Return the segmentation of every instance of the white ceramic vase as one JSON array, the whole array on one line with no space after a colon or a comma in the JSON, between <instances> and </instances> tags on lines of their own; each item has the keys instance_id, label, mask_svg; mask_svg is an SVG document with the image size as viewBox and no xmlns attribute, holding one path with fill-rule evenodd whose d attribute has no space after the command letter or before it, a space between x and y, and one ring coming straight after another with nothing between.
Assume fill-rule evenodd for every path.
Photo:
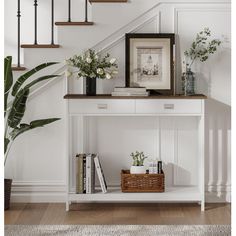
<instances>
[{"instance_id":1,"label":"white ceramic vase","mask_svg":"<svg viewBox=\"0 0 236 236\"><path fill-rule=\"evenodd\" d=\"M146 170L145 166L131 166L130 171L131 174L146 174Z\"/></svg>"}]
</instances>

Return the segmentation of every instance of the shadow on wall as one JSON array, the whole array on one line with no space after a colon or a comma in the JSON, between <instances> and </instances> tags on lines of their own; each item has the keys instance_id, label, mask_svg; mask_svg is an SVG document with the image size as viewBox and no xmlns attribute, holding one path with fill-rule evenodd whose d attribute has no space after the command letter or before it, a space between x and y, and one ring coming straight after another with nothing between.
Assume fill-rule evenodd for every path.
<instances>
[{"instance_id":1,"label":"shadow on wall","mask_svg":"<svg viewBox=\"0 0 236 236\"><path fill-rule=\"evenodd\" d=\"M220 198L224 200L229 200L227 196L227 192L230 192L231 178L230 168L231 164L230 148L231 136L231 107L214 99L210 98L206 100L206 105L205 112L206 110L205 131L205 141L206 147L205 151L206 156L205 163L205 177L206 191L217 193L217 198Z\"/></svg>"},{"instance_id":2,"label":"shadow on wall","mask_svg":"<svg viewBox=\"0 0 236 236\"><path fill-rule=\"evenodd\" d=\"M187 170L173 163L164 163L163 161L163 169L165 176L165 184L167 187L180 186L191 186L191 179L192 175L191 175L190 171ZM179 181L179 178L184 179L184 183L180 183Z\"/></svg>"}]
</instances>

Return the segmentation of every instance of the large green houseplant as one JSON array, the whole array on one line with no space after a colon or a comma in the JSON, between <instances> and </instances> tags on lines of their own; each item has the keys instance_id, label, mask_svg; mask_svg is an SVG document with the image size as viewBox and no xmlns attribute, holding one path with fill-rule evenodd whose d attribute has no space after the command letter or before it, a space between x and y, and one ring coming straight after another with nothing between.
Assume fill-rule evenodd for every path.
<instances>
[{"instance_id":1,"label":"large green houseplant","mask_svg":"<svg viewBox=\"0 0 236 236\"><path fill-rule=\"evenodd\" d=\"M13 78L12 69L12 58L13 57L9 56L4 59L4 116L5 120L4 143L4 164L6 164L7 158L12 145L16 138L22 134L28 131L51 123L60 119L61 118L52 118L36 120L31 121L29 124L21 123L25 113L27 100L30 93L30 90L33 86L42 81L57 77L57 75L47 75L37 78L26 84L25 83L29 78L37 72L49 66L56 64L56 62L45 63L40 65L20 76L14 83ZM9 209L10 196L12 179L5 179L5 209ZM13 97L9 103L8 100L10 93Z\"/></svg>"}]
</instances>

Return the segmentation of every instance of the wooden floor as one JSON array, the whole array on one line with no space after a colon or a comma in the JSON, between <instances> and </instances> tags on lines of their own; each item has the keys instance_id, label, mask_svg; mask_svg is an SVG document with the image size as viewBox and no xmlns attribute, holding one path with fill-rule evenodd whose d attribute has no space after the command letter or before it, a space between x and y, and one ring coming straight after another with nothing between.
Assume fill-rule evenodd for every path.
<instances>
[{"instance_id":1,"label":"wooden floor","mask_svg":"<svg viewBox=\"0 0 236 236\"><path fill-rule=\"evenodd\" d=\"M11 204L11 209L5 212L5 224L83 224L231 224L231 204L206 204L206 212L201 212L199 204L73 204L71 207L71 211L67 212L65 210L65 204L58 203L20 204Z\"/></svg>"}]
</instances>

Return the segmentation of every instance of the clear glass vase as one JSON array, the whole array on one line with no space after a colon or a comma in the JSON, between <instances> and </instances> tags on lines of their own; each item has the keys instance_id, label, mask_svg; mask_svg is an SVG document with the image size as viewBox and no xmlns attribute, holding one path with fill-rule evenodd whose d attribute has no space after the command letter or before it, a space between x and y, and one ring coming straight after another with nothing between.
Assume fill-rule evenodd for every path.
<instances>
[{"instance_id":1,"label":"clear glass vase","mask_svg":"<svg viewBox=\"0 0 236 236\"><path fill-rule=\"evenodd\" d=\"M190 95L194 95L195 93L195 73L192 72L190 68L187 68L186 72L184 74L183 72L182 79L182 93L186 96Z\"/></svg>"}]
</instances>

